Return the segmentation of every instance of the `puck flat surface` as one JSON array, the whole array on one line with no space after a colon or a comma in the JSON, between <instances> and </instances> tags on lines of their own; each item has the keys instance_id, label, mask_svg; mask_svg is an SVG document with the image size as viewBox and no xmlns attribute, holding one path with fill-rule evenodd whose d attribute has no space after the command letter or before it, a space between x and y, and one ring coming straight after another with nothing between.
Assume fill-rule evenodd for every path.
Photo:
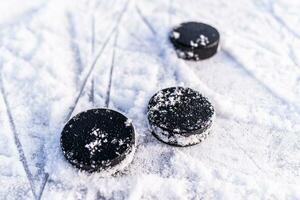
<instances>
[{"instance_id":1,"label":"puck flat surface","mask_svg":"<svg viewBox=\"0 0 300 200\"><path fill-rule=\"evenodd\" d=\"M214 55L217 51L220 38L220 35L217 29L207 24L196 22L187 22L181 24L173 29L170 34L170 40L174 47L179 57L184 59L191 60L197 60L206 59Z\"/></svg>"},{"instance_id":2,"label":"puck flat surface","mask_svg":"<svg viewBox=\"0 0 300 200\"><path fill-rule=\"evenodd\" d=\"M214 115L214 108L210 102L198 92L190 88L176 87L170 87L162 90L156 93L150 100L148 106L148 114L149 127L154 136L160 140L168 144L178 146L188 146L196 144L204 140L210 132L212 126Z\"/></svg>"},{"instance_id":3,"label":"puck flat surface","mask_svg":"<svg viewBox=\"0 0 300 200\"><path fill-rule=\"evenodd\" d=\"M111 174L122 169L131 162L135 149L135 132L130 120L120 113L109 109L92 109L78 114L68 121L61 134L61 146L64 156L72 165L81 170L89 172L102 172L105 174Z\"/></svg>"}]
</instances>

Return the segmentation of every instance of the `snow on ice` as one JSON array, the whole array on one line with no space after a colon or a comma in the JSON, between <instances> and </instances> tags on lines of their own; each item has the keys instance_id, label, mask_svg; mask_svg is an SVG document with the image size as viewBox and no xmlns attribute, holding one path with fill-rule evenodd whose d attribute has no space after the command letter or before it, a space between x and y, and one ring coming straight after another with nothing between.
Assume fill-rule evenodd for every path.
<instances>
[{"instance_id":1,"label":"snow on ice","mask_svg":"<svg viewBox=\"0 0 300 200\"><path fill-rule=\"evenodd\" d=\"M300 53L300 17L299 13L300 5L299 1L232 0L150 1L132 0L101 1L93 0L67 1L54 0L0 1L0 177L0 199L192 199L300 199ZM134 159L130 165L116 175L106 177L80 172L70 165L63 157L59 141L63 126L70 117L84 110L105 105L108 87L110 90L110 108L115 109L132 119L137 135L137 148L128 160ZM185 148L171 147L160 142L153 137L147 127L146 108L150 97L159 90L171 86L191 87L208 97L215 107L216 117L213 130L206 140L196 146ZM217 27L221 35L221 47L218 53L210 59L198 62L189 62L178 59L168 40L170 29L184 21L200 21Z\"/></svg>"}]
</instances>

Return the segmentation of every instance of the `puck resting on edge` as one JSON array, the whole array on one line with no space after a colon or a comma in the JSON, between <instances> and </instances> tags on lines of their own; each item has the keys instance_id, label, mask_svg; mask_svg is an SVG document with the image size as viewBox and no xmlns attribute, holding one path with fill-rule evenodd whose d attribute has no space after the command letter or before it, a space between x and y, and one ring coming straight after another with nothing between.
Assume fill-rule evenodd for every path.
<instances>
[{"instance_id":1,"label":"puck resting on edge","mask_svg":"<svg viewBox=\"0 0 300 200\"><path fill-rule=\"evenodd\" d=\"M187 22L181 24L173 29L170 33L170 40L174 47L178 56L179 57L188 60L200 60L209 58L213 56L217 51L220 38L219 32L213 27L207 24L196 22Z\"/></svg>"},{"instance_id":2,"label":"puck resting on edge","mask_svg":"<svg viewBox=\"0 0 300 200\"><path fill-rule=\"evenodd\" d=\"M190 146L199 143L205 139L210 132L213 123L214 115L214 108L210 102L198 92L189 88L177 87L170 87L162 90L156 93L150 100L148 106L148 114L149 127L155 137L165 143L176 146Z\"/></svg>"},{"instance_id":3,"label":"puck resting on edge","mask_svg":"<svg viewBox=\"0 0 300 200\"><path fill-rule=\"evenodd\" d=\"M102 108L104 109L92 109L78 114L68 121L61 134L61 146L64 156L72 165L81 170L89 172L99 172L104 175L111 174L121 170L132 161L135 150L135 130L130 120L120 113L112 110Z\"/></svg>"}]
</instances>

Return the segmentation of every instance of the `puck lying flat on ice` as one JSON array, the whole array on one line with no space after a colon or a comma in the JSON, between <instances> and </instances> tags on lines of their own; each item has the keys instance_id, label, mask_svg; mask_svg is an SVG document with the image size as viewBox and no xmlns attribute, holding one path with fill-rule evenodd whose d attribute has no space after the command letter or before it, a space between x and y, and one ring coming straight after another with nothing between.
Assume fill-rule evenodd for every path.
<instances>
[{"instance_id":1,"label":"puck lying flat on ice","mask_svg":"<svg viewBox=\"0 0 300 200\"><path fill-rule=\"evenodd\" d=\"M177 53L178 57L188 60L199 60L208 58L213 56L217 52L220 36L218 30L213 27L204 23L192 22L181 23L178 27L173 28L170 34L170 40L174 47Z\"/></svg>"},{"instance_id":2,"label":"puck lying flat on ice","mask_svg":"<svg viewBox=\"0 0 300 200\"><path fill-rule=\"evenodd\" d=\"M150 100L148 106L148 114L149 127L155 137L165 143L176 146L188 146L196 144L204 140L210 132L212 126L214 115L214 109L210 102L198 92L189 88L177 87L170 87L162 90L156 93Z\"/></svg>"},{"instance_id":3,"label":"puck lying flat on ice","mask_svg":"<svg viewBox=\"0 0 300 200\"><path fill-rule=\"evenodd\" d=\"M112 174L122 169L132 161L135 150L135 130L130 120L118 112L108 109L92 109L78 114L68 121L63 130L61 136L61 146L64 156L72 165L81 170L89 172L99 172L104 175L108 174Z\"/></svg>"}]
</instances>

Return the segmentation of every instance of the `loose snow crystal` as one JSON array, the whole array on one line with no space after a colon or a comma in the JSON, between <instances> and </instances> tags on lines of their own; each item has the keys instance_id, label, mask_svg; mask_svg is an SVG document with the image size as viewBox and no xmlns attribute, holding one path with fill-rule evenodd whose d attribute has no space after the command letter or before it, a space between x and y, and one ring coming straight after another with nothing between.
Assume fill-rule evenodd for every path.
<instances>
[{"instance_id":1,"label":"loose snow crystal","mask_svg":"<svg viewBox=\"0 0 300 200\"><path fill-rule=\"evenodd\" d=\"M209 44L209 42L208 37L205 36L201 34L199 38L198 38L196 43L199 43L199 41L202 46L207 46L205 45Z\"/></svg>"},{"instance_id":2,"label":"loose snow crystal","mask_svg":"<svg viewBox=\"0 0 300 200\"><path fill-rule=\"evenodd\" d=\"M96 137L96 139L91 142L90 143L85 145L85 146L90 152L91 156L94 155L95 152L99 150L101 145L103 144L101 143L106 143L107 141L107 139L105 138L107 135L107 133L103 132L98 128L94 128L90 134L91 135L97 136Z\"/></svg>"},{"instance_id":3,"label":"loose snow crystal","mask_svg":"<svg viewBox=\"0 0 300 200\"><path fill-rule=\"evenodd\" d=\"M180 35L180 33L175 31L172 32L174 39L179 39Z\"/></svg>"}]
</instances>

